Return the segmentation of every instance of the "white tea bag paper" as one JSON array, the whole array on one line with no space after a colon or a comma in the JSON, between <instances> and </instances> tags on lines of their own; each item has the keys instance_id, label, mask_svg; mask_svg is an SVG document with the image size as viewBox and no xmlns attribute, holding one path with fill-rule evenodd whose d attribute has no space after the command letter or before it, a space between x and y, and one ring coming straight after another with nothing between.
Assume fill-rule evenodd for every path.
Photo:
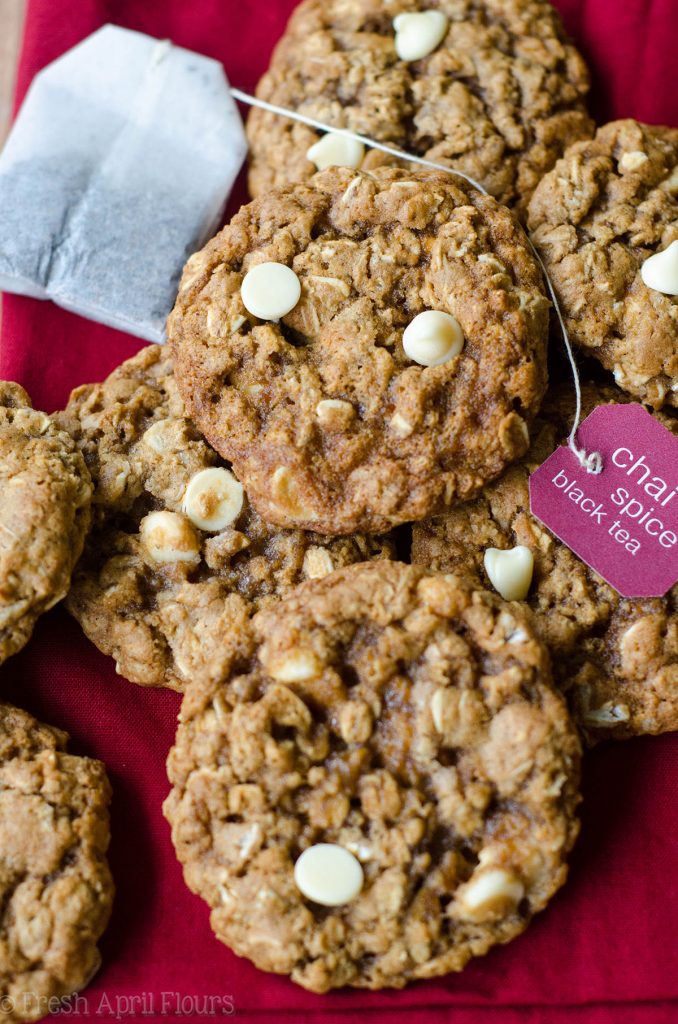
<instances>
[{"instance_id":1,"label":"white tea bag paper","mask_svg":"<svg viewBox=\"0 0 678 1024\"><path fill-rule=\"evenodd\" d=\"M242 122L220 63L148 36L107 25L43 70L35 79L0 158L0 289L54 301L65 308L157 343L164 339L165 320L173 304L184 261L216 230L247 149Z\"/></svg>"}]
</instances>

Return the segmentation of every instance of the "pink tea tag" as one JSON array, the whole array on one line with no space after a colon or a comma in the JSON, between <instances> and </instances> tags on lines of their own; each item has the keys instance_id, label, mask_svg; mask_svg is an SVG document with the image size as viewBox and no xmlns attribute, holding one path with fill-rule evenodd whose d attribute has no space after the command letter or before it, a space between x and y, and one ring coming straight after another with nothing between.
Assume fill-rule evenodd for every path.
<instances>
[{"instance_id":1,"label":"pink tea tag","mask_svg":"<svg viewBox=\"0 0 678 1024\"><path fill-rule=\"evenodd\" d=\"M529 478L531 512L577 555L624 597L661 597L678 581L678 439L639 404L598 406L579 427L577 438L579 445L587 452L600 452L604 469L599 475L588 474L567 445L557 449Z\"/></svg>"}]
</instances>

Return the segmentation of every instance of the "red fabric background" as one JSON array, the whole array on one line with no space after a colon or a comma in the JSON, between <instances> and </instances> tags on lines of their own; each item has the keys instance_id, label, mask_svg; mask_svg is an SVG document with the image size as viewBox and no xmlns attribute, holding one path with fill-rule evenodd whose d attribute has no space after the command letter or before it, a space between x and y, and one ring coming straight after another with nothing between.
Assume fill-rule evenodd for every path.
<instances>
[{"instance_id":1,"label":"red fabric background","mask_svg":"<svg viewBox=\"0 0 678 1024\"><path fill-rule=\"evenodd\" d=\"M2 667L2 696L71 732L73 750L104 759L114 786L111 860L118 891L112 923L102 942L103 968L70 1016L80 1019L145 1021L156 1019L206 1020L209 1006L190 997L225 997L214 1014L265 1022L282 1020L300 1024L345 1022L360 1014L391 1024L424 1024L447 1019L459 1024L674 1024L678 1019L678 782L678 737L647 738L595 750L586 760L582 837L575 852L569 884L520 940L471 965L464 973L395 992L310 995L283 979L262 974L217 943L209 929L207 908L184 887L160 808L167 791L164 763L173 735L179 699L169 692L146 691L116 677L112 664L85 641L77 625L59 608L40 623L27 650ZM222 60L233 84L252 90L283 27L294 0L30 0L17 97L20 101L34 73L107 20L165 38ZM599 119L629 115L678 126L675 54L678 42L675 0L557 0L569 28L594 68L593 108ZM64 403L72 386L102 377L139 348L140 342L44 303L10 296L5 299L0 351L0 377L18 380L31 392L36 406L50 410ZM170 993L189 998L182 1007ZM232 205L243 197L242 185Z\"/></svg>"}]
</instances>

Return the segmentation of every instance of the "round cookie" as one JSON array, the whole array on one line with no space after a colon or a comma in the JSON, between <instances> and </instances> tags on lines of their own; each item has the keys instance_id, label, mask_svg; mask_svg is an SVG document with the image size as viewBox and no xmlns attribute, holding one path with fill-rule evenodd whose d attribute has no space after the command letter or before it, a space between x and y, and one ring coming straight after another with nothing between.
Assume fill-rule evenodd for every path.
<instances>
[{"instance_id":1,"label":"round cookie","mask_svg":"<svg viewBox=\"0 0 678 1024\"><path fill-rule=\"evenodd\" d=\"M0 381L0 663L21 649L30 637L38 617L64 597L68 589L72 570L81 552L90 520L91 481L84 462L71 439L45 414L32 409L29 397L20 385Z\"/></svg>"},{"instance_id":2,"label":"round cookie","mask_svg":"<svg viewBox=\"0 0 678 1024\"><path fill-rule=\"evenodd\" d=\"M528 448L528 423L538 408L546 386L545 352L549 310L538 265L513 215L493 200L441 173L378 169L372 174L334 168L317 175L310 183L293 185L255 200L187 264L168 328L176 359L178 384L193 418L213 446L232 462L257 511L269 522L332 534L381 531L403 522L419 519L457 498L468 498ZM249 313L242 298L251 304L250 272L272 262L295 272L301 296L287 314L279 314L277 302L295 300L289 289L268 299L272 323ZM456 348L440 326L423 326L438 337L414 337L418 362L407 342L430 313L445 314Z\"/></svg>"},{"instance_id":3,"label":"round cookie","mask_svg":"<svg viewBox=\"0 0 678 1024\"><path fill-rule=\"evenodd\" d=\"M432 575L417 567L384 562L347 568L302 586L278 605L256 615L223 684L199 682L188 688L168 769L173 788L164 806L187 885L210 904L213 931L237 953L318 993L343 985L378 989L462 969L470 958L518 935L566 879L566 855L577 834L579 743L561 697L551 688L548 656L523 612L453 576Z\"/></svg>"},{"instance_id":4,"label":"round cookie","mask_svg":"<svg viewBox=\"0 0 678 1024\"><path fill-rule=\"evenodd\" d=\"M586 65L563 31L558 13L544 0L439 0L434 5L416 0L308 0L298 6L257 90L258 97L338 128L345 128L416 155L457 168L483 184L498 200L522 212L534 188L570 143L593 134L593 125L584 108L589 81ZM287 182L308 180L317 168L306 153L320 138L314 129L254 108L246 124L251 153L250 190L255 197ZM399 59L414 53L401 35L411 36L412 25L401 26L397 42L393 19L399 15L432 10L442 23L443 38L433 51L419 59ZM371 149L359 165L368 170L391 158Z\"/></svg>"},{"instance_id":5,"label":"round cookie","mask_svg":"<svg viewBox=\"0 0 678 1024\"><path fill-rule=\"evenodd\" d=\"M238 482L189 421L176 386L170 352L161 346L148 346L113 372L104 383L77 388L58 421L70 432L84 456L94 480L94 526L67 599L67 607L99 649L115 658L119 672L128 679L144 685L165 685L180 691L191 676L202 671L220 679L229 643L255 609L282 596L304 579L319 577L351 562L390 556L394 550L389 539L356 536L331 540L298 530L284 531L269 526L252 510ZM215 497L225 485L228 500L219 506Z\"/></svg>"},{"instance_id":6,"label":"round cookie","mask_svg":"<svg viewBox=\"0 0 678 1024\"><path fill-rule=\"evenodd\" d=\"M604 125L591 141L575 143L538 187L529 206L529 227L555 287L572 341L614 374L617 385L654 407L678 406L678 257L678 153L678 129L648 126L629 119ZM645 283L643 265L652 257L674 244L673 294L666 294Z\"/></svg>"},{"instance_id":7,"label":"round cookie","mask_svg":"<svg viewBox=\"0 0 678 1024\"><path fill-rule=\"evenodd\" d=\"M574 414L574 399L570 385L551 392L533 429L533 442L526 459L513 466L474 501L414 527L412 561L431 569L464 573L482 586L491 586L483 562L487 548L510 549L520 545L530 549L534 559L533 579L526 601L533 614L536 632L551 650L556 682L566 694L574 716L588 742L678 729L678 584L661 599L624 599L529 513L528 478L568 435ZM583 417L587 416L597 405L629 401L613 387L585 386L583 390ZM678 422L662 415L663 424L678 434Z\"/></svg>"},{"instance_id":8,"label":"round cookie","mask_svg":"<svg viewBox=\"0 0 678 1024\"><path fill-rule=\"evenodd\" d=\"M105 857L109 838L108 806L111 790L102 763L66 753L67 735L40 723L26 713L3 703L0 707L0 893L4 910L0 927L0 1020L10 1022L42 1019L52 1005L84 987L101 964L97 944L110 915L114 887Z\"/></svg>"}]
</instances>

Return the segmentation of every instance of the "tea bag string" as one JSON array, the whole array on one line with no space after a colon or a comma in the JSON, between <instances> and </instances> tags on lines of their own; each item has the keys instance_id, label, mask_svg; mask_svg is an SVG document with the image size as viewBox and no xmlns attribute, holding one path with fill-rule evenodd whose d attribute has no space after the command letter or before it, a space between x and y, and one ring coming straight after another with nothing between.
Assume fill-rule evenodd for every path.
<instances>
[{"instance_id":1,"label":"tea bag string","mask_svg":"<svg viewBox=\"0 0 678 1024\"><path fill-rule=\"evenodd\" d=\"M263 100L231 87L231 95L240 102L301 123L320 132L335 134L360 143L365 147L378 150L395 158L460 177L484 195L490 195L483 185L464 172L404 151L343 128L336 128L296 111ZM581 423L582 401L580 378L571 343L565 324L561 308L552 282L541 257L529 237L529 244L542 270L559 323L572 375L576 399L575 414L567 445L580 464L589 474L598 475L603 471L603 458L600 452L587 452L577 444L577 434Z\"/></svg>"}]
</instances>

